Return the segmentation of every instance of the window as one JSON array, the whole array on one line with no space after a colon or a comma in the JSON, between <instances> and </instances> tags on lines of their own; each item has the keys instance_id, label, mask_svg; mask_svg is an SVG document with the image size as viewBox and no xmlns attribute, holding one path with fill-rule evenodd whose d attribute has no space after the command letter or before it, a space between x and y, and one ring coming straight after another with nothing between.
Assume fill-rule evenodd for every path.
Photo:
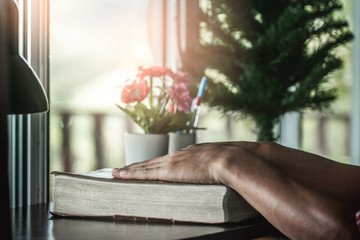
<instances>
[{"instance_id":1,"label":"window","mask_svg":"<svg viewBox=\"0 0 360 240\"><path fill-rule=\"evenodd\" d=\"M177 1L171 1L137 0L133 1L95 0L90 1L84 0L74 2L69 0L51 0L51 33L50 38L51 60L51 100L50 149L51 169L58 170L84 172L104 167L111 167L124 165L124 157L123 140L125 132L138 130L131 120L122 113L114 104L116 98L114 94L116 86L122 84L129 78L135 77L138 66L166 65L175 70L178 66L180 60L177 53L176 20L176 11ZM255 140L255 136L251 133L252 123L248 121L239 123L230 118L224 118L217 112L204 109L201 125L207 127L207 130L198 132L198 141L221 141L235 139L250 139ZM180 7L184 8L185 1L181 1ZM214 127L214 118L218 124ZM235 127L241 131L232 131Z\"/></svg>"},{"instance_id":2,"label":"window","mask_svg":"<svg viewBox=\"0 0 360 240\"><path fill-rule=\"evenodd\" d=\"M104 167L124 165L123 142L124 132L130 130L135 127L131 122L115 105L116 95L116 87L124 83L127 79L135 77L138 66L162 65L165 60L163 49L163 10L165 1L136 0L132 1L96 0L82 0L78 1L64 0L60 1L51 0L51 33L50 37L51 59L51 130L50 151L51 169L82 172Z\"/></svg>"},{"instance_id":3,"label":"window","mask_svg":"<svg viewBox=\"0 0 360 240\"><path fill-rule=\"evenodd\" d=\"M176 35L175 27L170 27L176 17L175 6L177 1L143 1L121 2L110 1L106 2L94 0L90 2L79 1L69 9L66 1L53 1L51 42L52 46L52 96L54 100L52 105L54 125L51 131L63 137L55 137L51 143L53 151L52 159L56 168L61 168L60 164L65 157L64 169L84 171L104 166L123 165L122 133L128 131L136 126L113 106L112 87L129 77L133 77L137 67L141 65L166 64L176 68L178 63L175 43ZM297 127L300 123L299 116L286 117L282 125L293 122L290 127L295 130L283 130L283 138L286 132L291 132L289 140L282 138L281 143L286 144L292 141L296 132L301 141L295 141L294 145L304 150L323 155L342 162L350 162L350 152L351 72L352 53L350 45L339 50L345 59L345 69L334 76L333 84L339 87L339 97L329 114L321 114L314 112L305 112L301 118L301 130ZM255 140L255 136L251 130L254 126L250 119L237 121L230 118L222 118L218 112L208 109L203 109L202 126L211 126L209 130L198 133L198 141ZM343 0L345 7L343 15L352 23L351 0ZM179 8L184 8L185 1L180 1ZM216 128L212 123L215 118L219 123ZM122 24L126 21L133 24ZM65 150L71 147L71 151Z\"/></svg>"}]
</instances>

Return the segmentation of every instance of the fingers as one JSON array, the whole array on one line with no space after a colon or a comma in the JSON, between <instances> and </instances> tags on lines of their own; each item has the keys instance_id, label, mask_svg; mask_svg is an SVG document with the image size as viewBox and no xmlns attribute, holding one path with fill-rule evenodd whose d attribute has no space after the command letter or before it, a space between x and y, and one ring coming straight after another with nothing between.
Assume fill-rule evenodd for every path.
<instances>
[{"instance_id":1,"label":"fingers","mask_svg":"<svg viewBox=\"0 0 360 240\"><path fill-rule=\"evenodd\" d=\"M152 167L154 168L148 167L142 167L144 168L139 168L129 169L125 168L119 169L117 168L113 169L112 175L116 178L125 179L129 179L148 180L160 180L159 175L160 177L159 173L160 167Z\"/></svg>"},{"instance_id":2,"label":"fingers","mask_svg":"<svg viewBox=\"0 0 360 240\"><path fill-rule=\"evenodd\" d=\"M154 159L142 162L135 163L124 167L122 168L128 170L131 169L138 169L149 168L153 168L154 166L158 166L162 161L164 161L157 158L155 159Z\"/></svg>"},{"instance_id":3,"label":"fingers","mask_svg":"<svg viewBox=\"0 0 360 240\"><path fill-rule=\"evenodd\" d=\"M113 169L112 173L113 177L117 178L126 179L149 179L158 180L158 177L155 177L156 171L149 171L151 170L160 169L164 160L164 157L161 157L153 159L142 162L132 164L119 169L120 168L117 168Z\"/></svg>"},{"instance_id":4,"label":"fingers","mask_svg":"<svg viewBox=\"0 0 360 240\"><path fill-rule=\"evenodd\" d=\"M141 162L134 163L130 165L125 166L125 168L138 168L144 166L149 165L160 162L162 161L163 157L160 157L156 158L148 160Z\"/></svg>"}]
</instances>

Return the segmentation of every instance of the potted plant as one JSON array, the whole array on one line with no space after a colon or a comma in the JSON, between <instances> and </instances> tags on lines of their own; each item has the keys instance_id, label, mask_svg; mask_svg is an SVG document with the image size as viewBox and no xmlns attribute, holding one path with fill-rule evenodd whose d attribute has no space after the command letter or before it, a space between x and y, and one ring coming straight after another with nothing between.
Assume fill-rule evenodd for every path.
<instances>
[{"instance_id":1,"label":"potted plant","mask_svg":"<svg viewBox=\"0 0 360 240\"><path fill-rule=\"evenodd\" d=\"M209 87L203 101L225 113L238 113L253 118L257 127L258 141L274 141L278 139L279 135L274 129L282 115L288 112L306 109L324 109L336 98L336 90L328 83L332 73L341 67L343 60L334 50L338 47L351 41L353 37L346 20L339 17L338 12L342 7L340 0L261 1L207 0L189 21L186 25L199 27L191 34L199 36L181 53L183 70L188 72L196 79L205 74L209 80ZM191 11L197 8L191 7ZM198 59L195 63L192 59Z\"/></svg>"},{"instance_id":2,"label":"potted plant","mask_svg":"<svg viewBox=\"0 0 360 240\"><path fill-rule=\"evenodd\" d=\"M186 73L180 72L173 72L170 68L159 66L155 66L147 68L139 67L137 75L135 79L131 79L126 81L124 86L120 86L121 92L120 101L116 102L117 107L125 113L138 125L143 129L144 134L126 133L125 138L125 158L127 164L152 158L167 154L168 150L169 132L181 132L188 131L195 128L191 122L193 114L191 110L192 99L189 94L188 86L190 82L190 78Z\"/></svg>"}]
</instances>

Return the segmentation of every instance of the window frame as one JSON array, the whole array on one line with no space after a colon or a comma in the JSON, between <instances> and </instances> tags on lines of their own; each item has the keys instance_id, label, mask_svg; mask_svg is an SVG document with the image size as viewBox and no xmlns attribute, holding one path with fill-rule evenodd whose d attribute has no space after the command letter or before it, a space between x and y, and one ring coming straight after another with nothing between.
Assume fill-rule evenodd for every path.
<instances>
[{"instance_id":1,"label":"window frame","mask_svg":"<svg viewBox=\"0 0 360 240\"><path fill-rule=\"evenodd\" d=\"M352 64L353 68L352 77L353 81L352 86L352 100L351 123L351 160L352 164L356 165L360 165L360 103L360 57L360 38L359 40L360 32L360 2L356 0L352 0L353 7L352 5L353 13L353 30L355 37L353 41L353 55Z\"/></svg>"}]
</instances>

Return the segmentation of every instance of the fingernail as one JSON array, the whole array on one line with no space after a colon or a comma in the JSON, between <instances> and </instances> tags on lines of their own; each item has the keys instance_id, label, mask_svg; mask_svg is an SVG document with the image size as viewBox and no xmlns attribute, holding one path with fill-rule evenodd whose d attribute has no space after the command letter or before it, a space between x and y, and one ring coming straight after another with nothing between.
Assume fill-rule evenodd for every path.
<instances>
[{"instance_id":1,"label":"fingernail","mask_svg":"<svg viewBox=\"0 0 360 240\"><path fill-rule=\"evenodd\" d=\"M112 175L115 176L119 174L120 170L119 168L114 168L112 171Z\"/></svg>"},{"instance_id":2,"label":"fingernail","mask_svg":"<svg viewBox=\"0 0 360 240\"><path fill-rule=\"evenodd\" d=\"M118 174L121 176L125 175L127 172L127 171L122 169L121 171L119 168L120 173Z\"/></svg>"}]
</instances>

